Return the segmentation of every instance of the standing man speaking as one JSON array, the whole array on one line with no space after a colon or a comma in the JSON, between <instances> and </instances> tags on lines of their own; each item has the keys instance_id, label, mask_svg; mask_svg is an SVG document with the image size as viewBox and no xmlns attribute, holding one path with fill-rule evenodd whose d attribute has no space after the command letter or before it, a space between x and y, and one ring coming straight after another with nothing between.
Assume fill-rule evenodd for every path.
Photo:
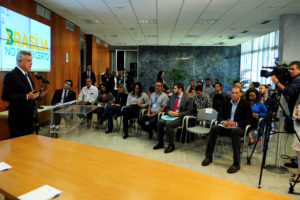
<instances>
[{"instance_id":1,"label":"standing man speaking","mask_svg":"<svg viewBox=\"0 0 300 200\"><path fill-rule=\"evenodd\" d=\"M6 74L3 82L2 99L5 101L9 101L9 107L8 114L9 112L8 121L10 132L10 138L26 135L31 133L34 131L33 127L33 123L36 116L36 104L35 100L40 96L44 96L45 92L40 93L34 91L34 85L31 79L27 73L31 70L32 62L32 57L30 52L26 51L19 51L16 58L17 65L14 70Z\"/></svg>"}]
</instances>

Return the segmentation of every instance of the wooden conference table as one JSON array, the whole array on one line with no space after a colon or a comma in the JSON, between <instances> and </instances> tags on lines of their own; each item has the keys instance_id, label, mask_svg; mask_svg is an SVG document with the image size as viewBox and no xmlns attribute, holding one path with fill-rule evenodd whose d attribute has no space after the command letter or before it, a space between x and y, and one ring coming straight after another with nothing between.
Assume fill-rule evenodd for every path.
<instances>
[{"instance_id":1,"label":"wooden conference table","mask_svg":"<svg viewBox=\"0 0 300 200\"><path fill-rule=\"evenodd\" d=\"M61 195L56 198L65 200L84 199L88 200L97 199L125 200L129 199L146 200L174 199L185 200L189 199L193 200L197 199L248 200L252 199L277 200L293 199L288 197L243 185L207 175L196 172L153 160L103 148L35 135L30 135L17 138L0 141L0 162L5 162L13 167L8 170L0 173L0 193L4 194L8 199L15 199L19 196L43 185L47 184L62 191Z\"/></svg>"}]
</instances>

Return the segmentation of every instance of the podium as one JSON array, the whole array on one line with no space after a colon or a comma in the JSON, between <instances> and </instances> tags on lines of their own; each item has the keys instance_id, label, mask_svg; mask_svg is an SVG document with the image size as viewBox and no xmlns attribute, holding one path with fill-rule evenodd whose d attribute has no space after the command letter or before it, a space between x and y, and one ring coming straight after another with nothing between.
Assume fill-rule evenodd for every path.
<instances>
[{"instance_id":1,"label":"podium","mask_svg":"<svg viewBox=\"0 0 300 200\"><path fill-rule=\"evenodd\" d=\"M59 104L52 107L51 114L50 129L50 133L53 137L57 138L58 133L65 133L65 134L69 133L74 129L79 126L83 126L85 128L82 130L86 130L87 124L87 115L93 112L98 107L95 105L78 105L76 99L75 101L69 102L63 104Z\"/></svg>"}]
</instances>

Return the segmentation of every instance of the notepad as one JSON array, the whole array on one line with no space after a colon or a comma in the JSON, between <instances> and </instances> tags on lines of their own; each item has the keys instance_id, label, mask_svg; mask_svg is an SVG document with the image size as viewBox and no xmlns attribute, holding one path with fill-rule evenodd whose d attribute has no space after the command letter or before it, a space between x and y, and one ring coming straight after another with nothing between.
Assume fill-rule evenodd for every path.
<instances>
[{"instance_id":1,"label":"notepad","mask_svg":"<svg viewBox=\"0 0 300 200\"><path fill-rule=\"evenodd\" d=\"M4 162L0 162L0 171L4 171L9 169L12 168L11 166Z\"/></svg>"},{"instance_id":2,"label":"notepad","mask_svg":"<svg viewBox=\"0 0 300 200\"><path fill-rule=\"evenodd\" d=\"M61 193L61 191L54 188L48 185L44 185L34 190L22 195L18 197L21 200L47 200L52 199L60 195Z\"/></svg>"},{"instance_id":3,"label":"notepad","mask_svg":"<svg viewBox=\"0 0 300 200\"><path fill-rule=\"evenodd\" d=\"M173 117L166 115L165 115L161 117L162 119L167 120L175 120L179 117Z\"/></svg>"},{"instance_id":4,"label":"notepad","mask_svg":"<svg viewBox=\"0 0 300 200\"><path fill-rule=\"evenodd\" d=\"M205 111L205 113L211 114L213 111L213 109L211 108L206 108Z\"/></svg>"}]
</instances>

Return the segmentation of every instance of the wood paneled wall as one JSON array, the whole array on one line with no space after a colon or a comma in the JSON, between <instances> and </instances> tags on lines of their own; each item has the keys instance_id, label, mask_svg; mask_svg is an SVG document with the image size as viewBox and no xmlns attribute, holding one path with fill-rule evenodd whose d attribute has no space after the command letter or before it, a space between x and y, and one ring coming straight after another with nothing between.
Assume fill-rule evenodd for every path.
<instances>
[{"instance_id":1,"label":"wood paneled wall","mask_svg":"<svg viewBox=\"0 0 300 200\"><path fill-rule=\"evenodd\" d=\"M92 65L92 70L95 74L97 79L96 86L98 86L100 82L100 77L101 73L105 72L107 67L110 69L110 50L111 46L107 44L107 47L105 46L105 42L101 40L99 45L96 41L96 37L92 35L86 35L87 56L87 65L90 64Z\"/></svg>"},{"instance_id":2,"label":"wood paneled wall","mask_svg":"<svg viewBox=\"0 0 300 200\"><path fill-rule=\"evenodd\" d=\"M45 105L50 105L52 97L56 89L62 88L65 80L70 78L73 82L73 89L78 97L79 91L79 79L81 71L80 62L80 28L76 25L74 32L65 28L65 19L53 12L51 14L51 21L45 18L36 14L36 3L31 0L0 0L0 5L14 11L48 25L51 26L51 72L40 73L49 80L50 84L46 86L47 94L40 104ZM102 40L100 45L96 44L96 40L95 36L92 36L92 46L91 50L87 49L87 51L93 52L91 65L97 66L93 68L95 73L97 74L105 71L104 67L110 67L110 57L109 48L104 48L104 43ZM3 101L0 97L0 111L7 110L8 108L8 102ZM35 79L33 73L29 73L34 81L35 89L38 90L41 86L40 81ZM3 79L7 72L0 72L0 94L2 93ZM0 126L0 141L4 131L7 131L7 127ZM66 63L66 54L68 54L68 63ZM101 66L98 66L99 60L101 60Z\"/></svg>"}]
</instances>

